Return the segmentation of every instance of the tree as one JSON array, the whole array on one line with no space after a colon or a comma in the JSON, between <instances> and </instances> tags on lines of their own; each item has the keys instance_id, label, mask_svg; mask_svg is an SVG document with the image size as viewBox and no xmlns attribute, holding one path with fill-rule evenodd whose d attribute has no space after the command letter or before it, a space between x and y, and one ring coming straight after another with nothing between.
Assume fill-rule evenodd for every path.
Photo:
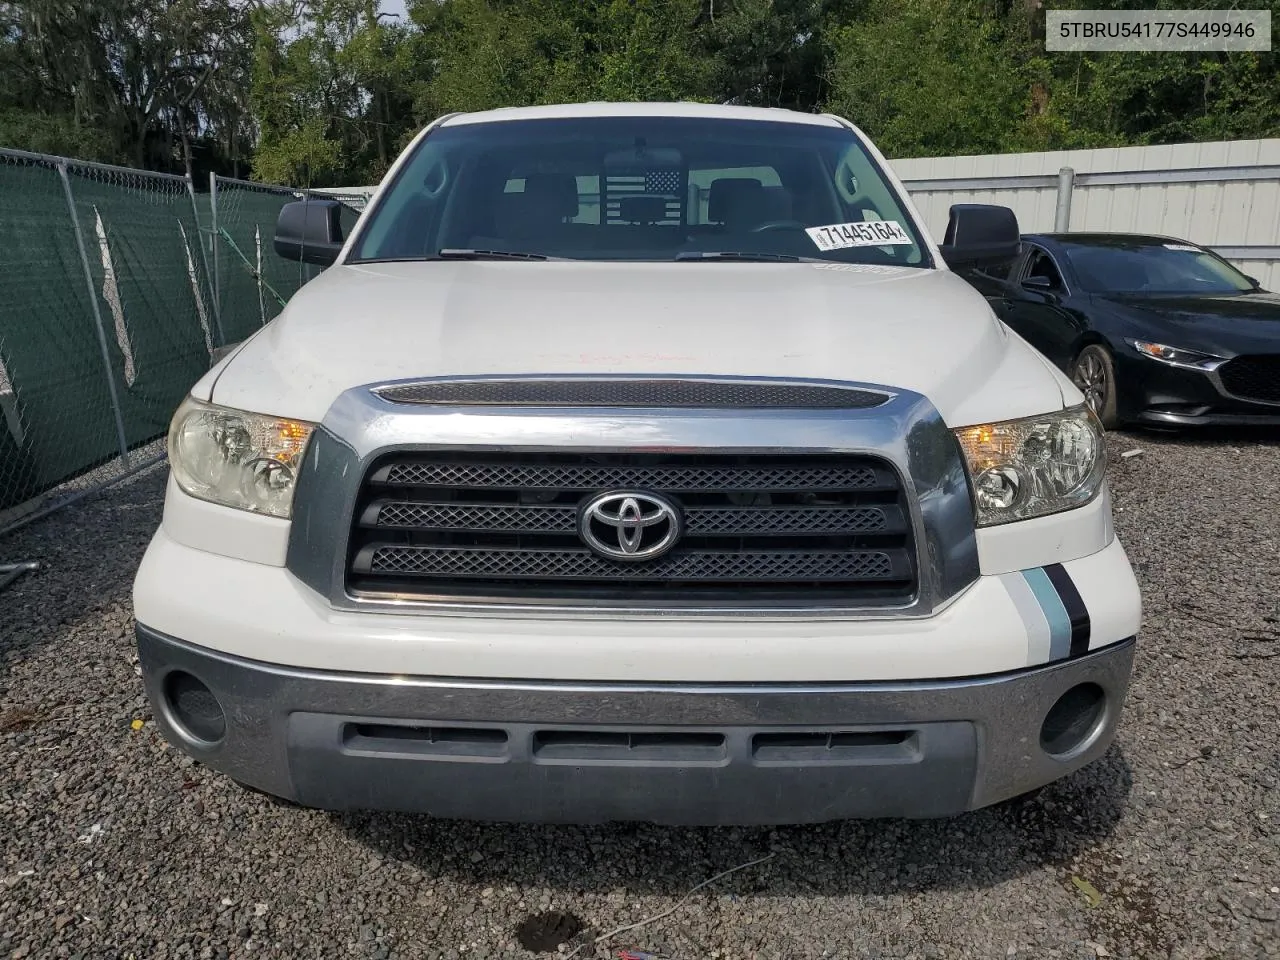
<instances>
[{"instance_id":1,"label":"tree","mask_svg":"<svg viewBox=\"0 0 1280 960\"><path fill-rule=\"evenodd\" d=\"M700 19L709 55L715 59L720 99L726 102L814 111L827 96L825 64L830 54L831 34L842 24L851 23L864 5L864 0L708 0Z\"/></svg>"},{"instance_id":2,"label":"tree","mask_svg":"<svg viewBox=\"0 0 1280 960\"><path fill-rule=\"evenodd\" d=\"M253 14L254 49L250 98L261 133L254 161L254 175L262 180L300 185L368 183L383 176L403 132L411 123L409 82L405 76L404 31L378 12L376 0L275 0L261 5Z\"/></svg>"},{"instance_id":3,"label":"tree","mask_svg":"<svg viewBox=\"0 0 1280 960\"><path fill-rule=\"evenodd\" d=\"M1 112L8 120L7 129L20 139L58 144L69 134L84 131L89 153L143 167L192 170L192 140L224 135L230 127L243 127L243 110L225 111L245 78L235 75L248 39L246 8L230 0L176 0L162 5L144 0L96 0L92 3L67 3L63 0L21 0L0 6L4 30L0 42Z\"/></svg>"},{"instance_id":4,"label":"tree","mask_svg":"<svg viewBox=\"0 0 1280 960\"><path fill-rule=\"evenodd\" d=\"M715 63L702 46L697 24L702 7L700 0L532 0L518 4L480 0L420 0L409 11L424 40L418 51L430 66L430 75L419 85L416 105L421 118L428 119L443 112L598 99L619 100L711 99L715 93Z\"/></svg>"},{"instance_id":5,"label":"tree","mask_svg":"<svg viewBox=\"0 0 1280 960\"><path fill-rule=\"evenodd\" d=\"M866 19L836 29L828 78L831 90L825 106L864 128L888 156L905 156L997 152L1019 145L1031 100L1020 65L1008 57L998 20L986 14L979 0L877 0L868 9Z\"/></svg>"},{"instance_id":6,"label":"tree","mask_svg":"<svg viewBox=\"0 0 1280 960\"><path fill-rule=\"evenodd\" d=\"M1280 130L1280 62L1275 53L1239 52L1178 52L1046 53L1044 47L1044 16L1038 0L1008 0L995 6L1005 17L1008 56L1022 65L1031 87L1033 106L1025 139L1027 150L1171 143L1275 136ZM1115 0L1103 6L1128 9L1185 8L1181 0ZM1097 8L1097 0L1059 0L1054 7ZM1235 8L1233 0L1204 0L1197 7ZM1270 0L1269 5L1275 17L1280 16L1280 2Z\"/></svg>"},{"instance_id":7,"label":"tree","mask_svg":"<svg viewBox=\"0 0 1280 960\"><path fill-rule=\"evenodd\" d=\"M865 128L890 155L995 152L1273 136L1280 132L1280 62L1273 53L1047 53L1043 0L410 0L408 21L399 24L379 12L379 0L0 0L0 144L167 170L240 174L248 165L261 180L313 186L375 183L421 126L445 112L582 100L695 100L839 112ZM1149 8L1152 0L1055 0L1055 6ZM1179 7L1184 0L1153 0L1159 7ZM1200 5L1231 6L1235 0L1202 0ZM1280 0L1267 0L1279 17Z\"/></svg>"}]
</instances>

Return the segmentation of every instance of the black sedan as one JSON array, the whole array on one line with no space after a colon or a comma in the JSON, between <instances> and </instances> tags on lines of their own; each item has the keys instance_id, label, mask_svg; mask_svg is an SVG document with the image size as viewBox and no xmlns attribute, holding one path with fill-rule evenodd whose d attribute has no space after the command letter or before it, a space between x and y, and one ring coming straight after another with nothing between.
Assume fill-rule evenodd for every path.
<instances>
[{"instance_id":1,"label":"black sedan","mask_svg":"<svg viewBox=\"0 0 1280 960\"><path fill-rule=\"evenodd\" d=\"M1072 378L1107 427L1129 422L1159 425L1280 425L1280 298L1209 250L1184 240L1132 234L1024 234L1021 254L1005 269L966 272L966 279L988 298L998 316Z\"/></svg>"}]
</instances>

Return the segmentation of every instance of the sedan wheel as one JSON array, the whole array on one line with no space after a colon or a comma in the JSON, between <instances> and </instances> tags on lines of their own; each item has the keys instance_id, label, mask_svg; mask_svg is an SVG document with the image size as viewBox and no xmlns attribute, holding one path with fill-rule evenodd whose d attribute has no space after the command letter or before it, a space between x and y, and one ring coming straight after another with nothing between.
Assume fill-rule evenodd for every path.
<instances>
[{"instance_id":1,"label":"sedan wheel","mask_svg":"<svg viewBox=\"0 0 1280 960\"><path fill-rule=\"evenodd\" d=\"M1118 423L1114 365L1110 354L1104 347L1095 344L1085 347L1076 358L1071 367L1070 374L1072 380L1084 395L1086 402L1107 429L1114 428Z\"/></svg>"}]
</instances>

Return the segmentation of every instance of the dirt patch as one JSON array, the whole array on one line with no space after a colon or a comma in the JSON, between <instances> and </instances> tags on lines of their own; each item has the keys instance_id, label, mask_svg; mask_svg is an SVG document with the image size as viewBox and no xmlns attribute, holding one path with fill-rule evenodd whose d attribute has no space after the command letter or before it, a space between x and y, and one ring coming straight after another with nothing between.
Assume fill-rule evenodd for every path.
<instances>
[{"instance_id":1,"label":"dirt patch","mask_svg":"<svg viewBox=\"0 0 1280 960\"><path fill-rule=\"evenodd\" d=\"M538 953L546 953L555 952L557 947L570 941L582 931L584 924L578 917L570 913L558 911L548 911L528 916L516 929L516 939L524 949Z\"/></svg>"},{"instance_id":2,"label":"dirt patch","mask_svg":"<svg viewBox=\"0 0 1280 960\"><path fill-rule=\"evenodd\" d=\"M39 710L22 707L17 707L0 712L0 733L8 733L24 731L35 726L45 719L45 714Z\"/></svg>"}]
</instances>

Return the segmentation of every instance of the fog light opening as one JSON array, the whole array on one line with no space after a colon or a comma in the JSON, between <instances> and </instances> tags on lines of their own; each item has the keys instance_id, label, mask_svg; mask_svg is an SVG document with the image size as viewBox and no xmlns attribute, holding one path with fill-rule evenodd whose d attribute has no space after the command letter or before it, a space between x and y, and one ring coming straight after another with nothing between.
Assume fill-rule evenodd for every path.
<instances>
[{"instance_id":1,"label":"fog light opening","mask_svg":"<svg viewBox=\"0 0 1280 960\"><path fill-rule=\"evenodd\" d=\"M1082 751L1092 744L1101 729L1105 713L1106 695L1102 688L1094 683L1083 683L1070 688L1053 705L1047 713L1040 732L1040 745L1045 752L1056 758L1065 758Z\"/></svg>"},{"instance_id":2,"label":"fog light opening","mask_svg":"<svg viewBox=\"0 0 1280 960\"><path fill-rule=\"evenodd\" d=\"M163 693L169 720L179 733L198 744L206 746L216 745L223 739L226 729L225 714L217 698L207 686L194 676L183 671L175 670L166 676L163 683Z\"/></svg>"}]
</instances>

